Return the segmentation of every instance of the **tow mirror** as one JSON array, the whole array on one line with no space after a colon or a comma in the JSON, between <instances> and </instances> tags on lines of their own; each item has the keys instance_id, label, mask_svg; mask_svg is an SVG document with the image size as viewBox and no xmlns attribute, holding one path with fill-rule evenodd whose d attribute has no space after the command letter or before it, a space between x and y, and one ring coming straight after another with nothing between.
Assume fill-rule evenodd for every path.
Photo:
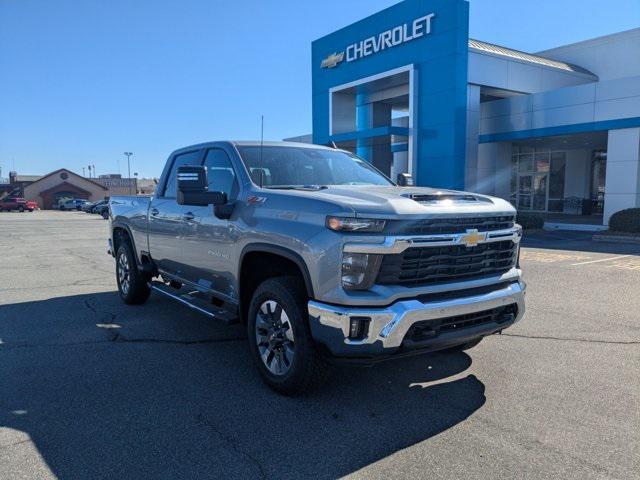
<instances>
[{"instance_id":1,"label":"tow mirror","mask_svg":"<svg viewBox=\"0 0 640 480\"><path fill-rule=\"evenodd\" d=\"M207 168L203 166L180 166L177 171L177 203L182 205L206 206L211 205L218 206L227 204L227 195L223 192L208 192Z\"/></svg>"},{"instance_id":2,"label":"tow mirror","mask_svg":"<svg viewBox=\"0 0 640 480\"><path fill-rule=\"evenodd\" d=\"M411 174L407 173L399 173L397 176L397 185L400 186L405 187L414 186L414 182L412 177Z\"/></svg>"}]
</instances>

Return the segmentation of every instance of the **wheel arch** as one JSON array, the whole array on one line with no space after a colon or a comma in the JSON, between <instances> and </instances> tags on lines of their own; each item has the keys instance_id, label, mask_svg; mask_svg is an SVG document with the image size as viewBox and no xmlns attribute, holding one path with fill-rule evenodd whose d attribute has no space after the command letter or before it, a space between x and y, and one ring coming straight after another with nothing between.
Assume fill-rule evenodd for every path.
<instances>
[{"instance_id":1,"label":"wheel arch","mask_svg":"<svg viewBox=\"0 0 640 480\"><path fill-rule=\"evenodd\" d=\"M237 277L238 281L241 314L244 318L251 295L259 282L274 276L270 273L275 270L284 274L298 273L303 281L308 298L314 298L313 286L307 265L302 257L297 253L285 247L268 244L256 243L247 245L243 248L239 260ZM247 270L248 266L251 266L261 254L268 257L272 260L278 257L285 261L281 268L270 268L268 273L261 275L251 275ZM295 273L291 270L295 268ZM249 261L250 257L253 261Z\"/></svg>"},{"instance_id":2,"label":"wheel arch","mask_svg":"<svg viewBox=\"0 0 640 480\"><path fill-rule=\"evenodd\" d=\"M128 241L131 245L136 262L139 268L141 265L141 260L138 255L133 235L129 226L124 223L120 222L116 222L112 224L112 237L114 256L117 252L119 247L123 241Z\"/></svg>"},{"instance_id":3,"label":"wheel arch","mask_svg":"<svg viewBox=\"0 0 640 480\"><path fill-rule=\"evenodd\" d=\"M239 261L239 274L242 270L242 267L245 257L249 253L263 253L275 255L283 257L295 263L299 270L303 278L307 292L310 298L314 298L313 286L308 268L302 256L293 250L281 246L263 243L252 243L244 247L241 253Z\"/></svg>"}]
</instances>

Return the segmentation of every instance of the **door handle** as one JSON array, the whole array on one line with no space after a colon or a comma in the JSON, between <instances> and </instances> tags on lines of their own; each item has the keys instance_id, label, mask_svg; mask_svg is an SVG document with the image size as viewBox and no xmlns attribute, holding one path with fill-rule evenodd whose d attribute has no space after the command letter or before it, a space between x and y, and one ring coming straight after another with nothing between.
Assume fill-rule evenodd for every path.
<instances>
[{"instance_id":1,"label":"door handle","mask_svg":"<svg viewBox=\"0 0 640 480\"><path fill-rule=\"evenodd\" d=\"M182 218L187 221L190 221L194 219L195 217L195 216L192 212L188 212L184 214Z\"/></svg>"},{"instance_id":2,"label":"door handle","mask_svg":"<svg viewBox=\"0 0 640 480\"><path fill-rule=\"evenodd\" d=\"M159 214L159 210L155 208L153 208L150 213L151 213L152 216L155 216Z\"/></svg>"}]
</instances>

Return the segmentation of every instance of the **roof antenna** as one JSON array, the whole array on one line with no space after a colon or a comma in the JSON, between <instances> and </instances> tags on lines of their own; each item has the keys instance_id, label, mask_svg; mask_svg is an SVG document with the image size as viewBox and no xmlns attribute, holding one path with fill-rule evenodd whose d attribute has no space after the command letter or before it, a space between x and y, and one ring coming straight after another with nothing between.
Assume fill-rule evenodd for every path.
<instances>
[{"instance_id":1,"label":"roof antenna","mask_svg":"<svg viewBox=\"0 0 640 480\"><path fill-rule=\"evenodd\" d=\"M259 187L263 189L263 178L264 174L263 165L263 153L264 131L264 115L261 115L261 132L260 149L259 166L260 176Z\"/></svg>"}]
</instances>

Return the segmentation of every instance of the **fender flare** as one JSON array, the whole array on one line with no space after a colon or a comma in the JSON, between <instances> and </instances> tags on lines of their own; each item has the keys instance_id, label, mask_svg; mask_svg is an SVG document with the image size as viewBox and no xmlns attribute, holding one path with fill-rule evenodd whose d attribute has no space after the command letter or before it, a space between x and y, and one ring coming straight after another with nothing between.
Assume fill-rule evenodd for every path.
<instances>
[{"instance_id":1,"label":"fender flare","mask_svg":"<svg viewBox=\"0 0 640 480\"><path fill-rule=\"evenodd\" d=\"M141 268L142 265L141 260L139 257L137 249L136 249L134 237L129 226L125 222L113 221L111 227L111 237L114 244L114 251L115 247L114 230L120 228L126 231L130 241L136 261L138 268ZM114 252L114 255L118 252Z\"/></svg>"},{"instance_id":2,"label":"fender flare","mask_svg":"<svg viewBox=\"0 0 640 480\"><path fill-rule=\"evenodd\" d=\"M295 263L300 270L302 274L305 285L309 298L315 298L314 295L313 286L307 265L302 257L297 253L285 247L264 243L251 243L244 247L241 253L238 265L238 278L240 278L241 269L245 255L252 252L263 252L278 255L288 259Z\"/></svg>"}]
</instances>

